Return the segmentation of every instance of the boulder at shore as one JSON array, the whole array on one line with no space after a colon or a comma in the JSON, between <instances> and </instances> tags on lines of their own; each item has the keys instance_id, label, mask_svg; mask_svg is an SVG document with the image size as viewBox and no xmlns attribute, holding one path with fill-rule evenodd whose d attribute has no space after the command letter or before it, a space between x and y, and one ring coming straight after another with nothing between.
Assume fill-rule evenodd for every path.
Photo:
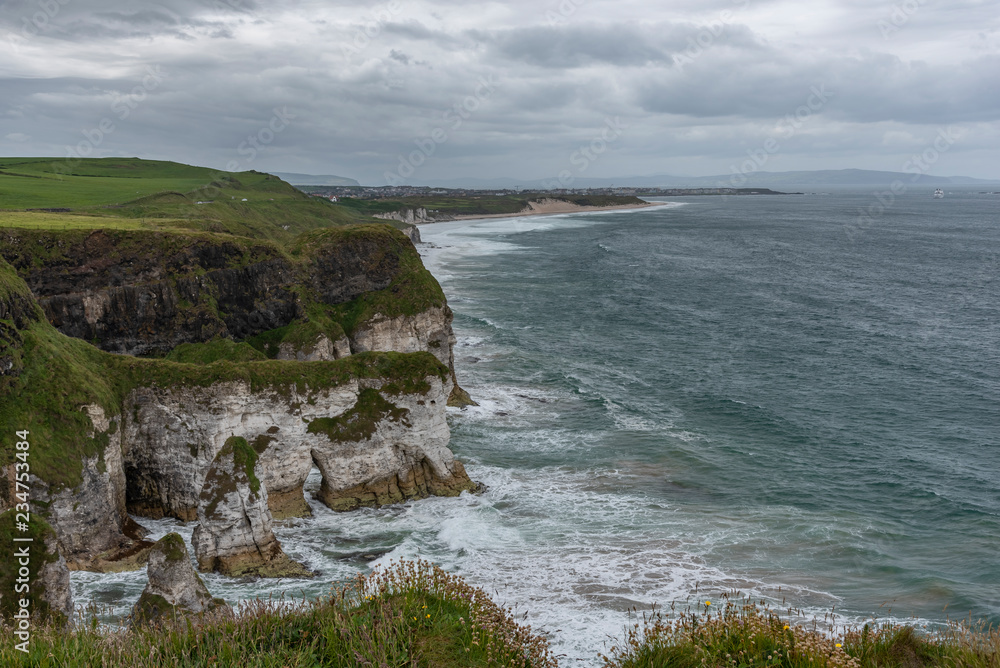
<instances>
[{"instance_id":1,"label":"boulder at shore","mask_svg":"<svg viewBox=\"0 0 1000 668\"><path fill-rule=\"evenodd\" d=\"M227 607L224 600L212 597L191 563L188 552L182 536L171 532L156 543L148 558L148 583L133 609L132 618L134 623L156 622L190 614L200 614Z\"/></svg>"}]
</instances>

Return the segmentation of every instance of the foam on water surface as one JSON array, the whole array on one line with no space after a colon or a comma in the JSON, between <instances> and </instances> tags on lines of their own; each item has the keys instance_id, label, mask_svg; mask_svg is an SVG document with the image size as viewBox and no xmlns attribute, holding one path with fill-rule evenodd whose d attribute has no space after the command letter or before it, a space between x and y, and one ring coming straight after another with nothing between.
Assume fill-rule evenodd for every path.
<instances>
[{"instance_id":1,"label":"foam on water surface","mask_svg":"<svg viewBox=\"0 0 1000 668\"><path fill-rule=\"evenodd\" d=\"M316 581L236 581L208 574L209 590L232 601L279 592L310 596L396 558L424 558L439 564L519 609L534 627L550 634L564 665L596 666L606 640L621 635L632 608L694 603L733 590L798 607L801 620L843 610L838 623L912 614L931 624L946 600L1000 615L1000 603L947 562L962 559L974 574L996 572L989 561L998 468L986 449L973 461L959 449L916 449L925 432L914 428L900 444L872 415L894 416L893 430L920 423L920 415L899 416L893 393L901 372L916 398L941 376L919 377L899 346L910 340L931 346L934 337L910 336L903 320L920 330L919 304L896 304L905 319L885 323L869 303L866 251L879 258L878 229L868 231L870 246L847 248L835 233L851 200L701 198L683 207L422 225L424 262L441 282L456 316L456 364L460 381L480 406L449 410L453 450L488 491L341 514L312 501L313 517L279 524L275 532L290 555L322 573ZM131 605L145 584L144 572L114 575L72 574L75 600ZM962 396L975 411L973 386L985 394L1000 390L995 373L962 378ZM950 430L973 439L989 430L974 410ZM810 284L833 263L851 276L849 281ZM175 529L189 538L191 526L141 520L157 536ZM964 407L953 402L934 411L933 420L944 420ZM946 382L959 383L962 366L948 367ZM887 388L859 400L853 395L881 383ZM788 221L805 215L801 236ZM806 213L824 202L828 208L811 220ZM306 490L312 494L320 483L314 471ZM878 345L879 362L862 357ZM929 467L938 472L932 481L920 478ZM856 347L853 336L877 337Z\"/></svg>"}]
</instances>

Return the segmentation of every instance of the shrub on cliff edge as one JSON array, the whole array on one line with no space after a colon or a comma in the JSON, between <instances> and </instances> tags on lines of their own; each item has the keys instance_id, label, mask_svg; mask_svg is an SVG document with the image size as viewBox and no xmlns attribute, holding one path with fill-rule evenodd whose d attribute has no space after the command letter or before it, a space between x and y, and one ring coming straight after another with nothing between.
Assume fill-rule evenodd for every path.
<instances>
[{"instance_id":1,"label":"shrub on cliff edge","mask_svg":"<svg viewBox=\"0 0 1000 668\"><path fill-rule=\"evenodd\" d=\"M515 621L511 611L496 604L481 590L425 562L399 562L333 591L330 597L289 606L276 601L256 601L230 614L210 614L195 620L102 633L92 625L79 624L76 631L51 626L34 629L29 655L16 651L10 643L0 644L0 666L139 668L237 666L241 668L395 666L454 668L461 666L499 666L523 668L553 668L557 665L545 639ZM0 628L0 633L9 635L8 628Z\"/></svg>"},{"instance_id":2,"label":"shrub on cliff edge","mask_svg":"<svg viewBox=\"0 0 1000 668\"><path fill-rule=\"evenodd\" d=\"M943 632L934 635L922 634L912 627L895 624L869 624L840 633L826 633L783 619L765 604L746 600L736 602L724 596L722 604L716 607L707 600L698 610L672 614L655 611L626 629L624 638L609 649L609 656L602 656L605 668L701 668L705 666L739 668L771 666L785 668L922 668L926 667L973 668L1000 668L1000 630L963 624L952 624Z\"/></svg>"}]
</instances>

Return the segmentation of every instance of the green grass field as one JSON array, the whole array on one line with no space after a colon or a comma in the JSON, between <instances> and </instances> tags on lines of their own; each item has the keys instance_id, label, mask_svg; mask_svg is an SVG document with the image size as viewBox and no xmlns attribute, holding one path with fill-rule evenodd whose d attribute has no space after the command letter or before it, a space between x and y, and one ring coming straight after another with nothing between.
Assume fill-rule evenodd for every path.
<instances>
[{"instance_id":1,"label":"green grass field","mask_svg":"<svg viewBox=\"0 0 1000 668\"><path fill-rule=\"evenodd\" d=\"M175 191L184 193L194 191L218 178L214 170L175 163L122 158L68 160L44 158L0 158L0 209L55 208L75 208L119 204L162 192ZM247 185L252 186L257 179L247 179ZM250 173L241 174L241 182Z\"/></svg>"},{"instance_id":2,"label":"green grass field","mask_svg":"<svg viewBox=\"0 0 1000 668\"><path fill-rule=\"evenodd\" d=\"M0 226L60 229L100 228L129 229L184 229L227 233L243 236L285 240L312 229L371 221L368 212L336 206L327 201L309 196L274 176L254 171L230 173L171 162L118 158L68 160L53 158L0 158Z\"/></svg>"},{"instance_id":3,"label":"green grass field","mask_svg":"<svg viewBox=\"0 0 1000 668\"><path fill-rule=\"evenodd\" d=\"M85 229L91 229L98 227L108 229L143 229L144 225L141 220L84 215L61 213L9 211L0 211L0 228L7 227L56 230ZM170 221L159 221L165 226L169 226Z\"/></svg>"}]
</instances>

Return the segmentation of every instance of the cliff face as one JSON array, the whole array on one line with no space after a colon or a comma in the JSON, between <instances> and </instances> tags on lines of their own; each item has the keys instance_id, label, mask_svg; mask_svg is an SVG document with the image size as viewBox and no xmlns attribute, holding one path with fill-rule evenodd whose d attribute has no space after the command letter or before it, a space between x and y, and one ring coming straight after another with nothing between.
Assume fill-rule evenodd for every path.
<instances>
[{"instance_id":1,"label":"cliff face","mask_svg":"<svg viewBox=\"0 0 1000 668\"><path fill-rule=\"evenodd\" d=\"M126 510L126 479L123 466L122 432L117 421L108 420L102 407L95 404L82 407L92 422L91 439L99 435L107 439L107 445L99 455L83 458L82 482L73 489L49 485L39 478L35 485L35 498L49 505L49 521L56 530L60 552L71 570L115 571L133 569L142 565L152 544L142 540L146 532L130 518Z\"/></svg>"},{"instance_id":2,"label":"cliff face","mask_svg":"<svg viewBox=\"0 0 1000 668\"><path fill-rule=\"evenodd\" d=\"M51 232L7 229L0 236L0 252L29 286L48 319L62 334L94 343L105 351L131 355L165 354L186 343L203 343L219 338L253 341L272 358L305 361L329 360L364 351L429 351L451 367L451 316L439 287L426 273L413 246L402 233L387 227L370 226L326 231L306 235L291 255L269 243L235 239L220 235L109 231ZM0 373L6 363L0 349Z\"/></svg>"},{"instance_id":3,"label":"cliff face","mask_svg":"<svg viewBox=\"0 0 1000 668\"><path fill-rule=\"evenodd\" d=\"M433 471L434 489L462 491L473 486L447 447L449 436L444 409L452 383L435 376L423 379L426 390L384 397L392 412L374 413L363 399L393 381L381 379L351 379L341 385L318 391L298 388L253 390L246 382L221 383L207 387L139 388L127 397L123 431L125 476L128 480L127 505L132 513L153 517L171 516L187 521L195 520L207 474L228 439L234 435L245 438L259 454L259 479L268 493L270 511L281 518L307 513L302 487L314 464L324 476L322 500L337 510L359 505L357 490L376 488L388 479L422 477L425 464ZM369 421L372 431L360 446L347 435L333 435L321 425L346 415ZM424 484L381 504L437 493Z\"/></svg>"},{"instance_id":4,"label":"cliff face","mask_svg":"<svg viewBox=\"0 0 1000 668\"><path fill-rule=\"evenodd\" d=\"M108 232L3 232L0 269L0 430L31 429L31 511L47 520L49 551L36 573L47 584L43 601L53 611L69 610L68 569L119 570L141 566L152 547L129 514L197 521L195 547L200 566L232 574L307 575L309 571L286 557L270 529L272 519L309 513L302 487L313 465L323 474L320 500L338 511L436 494L453 495L475 487L449 449L445 406L453 389L451 314L438 287L403 234L380 226L306 233L293 248L209 235ZM16 472L9 452L0 465L0 519L13 525ZM102 353L83 338L116 353L170 352L165 360Z\"/></svg>"}]
</instances>

